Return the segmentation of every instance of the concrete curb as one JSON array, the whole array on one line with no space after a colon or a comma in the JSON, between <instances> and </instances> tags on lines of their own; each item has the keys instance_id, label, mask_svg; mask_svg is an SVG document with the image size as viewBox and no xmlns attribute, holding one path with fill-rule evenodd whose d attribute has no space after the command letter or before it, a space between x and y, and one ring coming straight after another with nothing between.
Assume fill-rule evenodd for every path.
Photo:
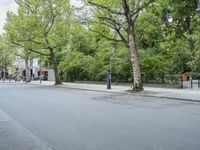
<instances>
[{"instance_id":1,"label":"concrete curb","mask_svg":"<svg viewBox=\"0 0 200 150\"><path fill-rule=\"evenodd\" d=\"M191 99L187 99L175 97L165 96L158 96L154 95L156 96L152 95L141 95L143 94L137 96L149 97L158 98L167 99L181 101L192 102L196 102L200 103L200 100Z\"/></svg>"},{"instance_id":2,"label":"concrete curb","mask_svg":"<svg viewBox=\"0 0 200 150\"><path fill-rule=\"evenodd\" d=\"M35 83L31 83L25 84L27 83L22 83L20 84L35 86L42 86L56 88L54 87L59 88L73 89L77 90L90 91L102 92L111 93L126 94L130 94L138 96L148 97L159 98L166 99L177 100L181 101L196 102L200 102L200 100L192 99L183 98L177 97L167 96L151 95L153 93L149 94L139 93L132 93L127 91L129 90L125 91L112 91L112 89L110 90L104 90L94 89L86 88L70 87L69 85L69 87L66 85L44 85ZM154 93L156 93L155 91Z\"/></svg>"}]
</instances>

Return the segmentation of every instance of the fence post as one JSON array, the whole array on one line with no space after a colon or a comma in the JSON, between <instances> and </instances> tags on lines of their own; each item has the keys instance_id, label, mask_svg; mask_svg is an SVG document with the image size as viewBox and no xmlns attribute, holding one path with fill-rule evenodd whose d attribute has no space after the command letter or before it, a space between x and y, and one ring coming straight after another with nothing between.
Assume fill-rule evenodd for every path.
<instances>
[{"instance_id":1,"label":"fence post","mask_svg":"<svg viewBox=\"0 0 200 150\"><path fill-rule=\"evenodd\" d=\"M198 88L200 88L200 77L198 77Z\"/></svg>"}]
</instances>

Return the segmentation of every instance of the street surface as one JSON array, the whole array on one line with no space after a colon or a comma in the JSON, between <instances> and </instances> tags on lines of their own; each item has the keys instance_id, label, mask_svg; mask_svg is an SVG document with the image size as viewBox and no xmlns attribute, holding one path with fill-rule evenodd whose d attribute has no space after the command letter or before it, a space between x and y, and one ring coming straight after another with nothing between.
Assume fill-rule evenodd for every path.
<instances>
[{"instance_id":1,"label":"street surface","mask_svg":"<svg viewBox=\"0 0 200 150\"><path fill-rule=\"evenodd\" d=\"M99 92L92 91L50 87L32 86L21 85L19 84L0 83L0 150L29 150L25 146L26 141L20 141L19 138L26 137L33 141L36 145L42 143L44 150L48 149L45 145L54 150L200 150L200 103L148 97L136 96L129 94L123 94ZM15 144L20 144L20 149L13 146ZM20 136L13 136L11 141L9 140L12 135L16 134ZM40 149L35 146L35 150Z\"/></svg>"}]
</instances>

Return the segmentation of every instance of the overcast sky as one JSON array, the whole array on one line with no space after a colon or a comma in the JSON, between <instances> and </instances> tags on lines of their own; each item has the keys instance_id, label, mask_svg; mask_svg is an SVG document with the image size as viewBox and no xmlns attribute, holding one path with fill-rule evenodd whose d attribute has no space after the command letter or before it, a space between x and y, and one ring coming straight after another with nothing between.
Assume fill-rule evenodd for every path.
<instances>
[{"instance_id":1,"label":"overcast sky","mask_svg":"<svg viewBox=\"0 0 200 150\"><path fill-rule=\"evenodd\" d=\"M3 31L3 27L5 23L6 16L6 12L9 11L17 12L17 4L13 1L15 0L0 0L0 33L1 35Z\"/></svg>"},{"instance_id":2,"label":"overcast sky","mask_svg":"<svg viewBox=\"0 0 200 150\"><path fill-rule=\"evenodd\" d=\"M3 32L3 28L5 23L6 17L6 15L7 11L11 11L16 13L17 11L17 5L14 0L0 0L0 34L4 33ZM80 0L71 0L72 5L74 5L79 6L80 4Z\"/></svg>"}]
</instances>

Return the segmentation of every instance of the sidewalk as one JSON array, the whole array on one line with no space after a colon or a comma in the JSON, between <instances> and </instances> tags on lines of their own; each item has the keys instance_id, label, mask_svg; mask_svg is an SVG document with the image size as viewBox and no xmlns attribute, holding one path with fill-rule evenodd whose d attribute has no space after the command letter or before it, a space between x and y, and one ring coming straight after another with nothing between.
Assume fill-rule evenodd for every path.
<instances>
[{"instance_id":1,"label":"sidewalk","mask_svg":"<svg viewBox=\"0 0 200 150\"><path fill-rule=\"evenodd\" d=\"M148 96L153 97L164 98L180 100L191 101L195 101L200 102L200 89L193 89L195 90L189 89L173 89L148 87L144 87L144 89L145 91L141 93L134 93L132 94L143 96ZM89 90L94 91L105 92L116 93L127 94L129 89L131 89L131 84L130 86L126 85L112 85L112 89L106 89L106 85L100 84L95 84L77 83L68 83L64 82L62 85L58 85L57 87L74 89ZM48 81L42 81L42 83L41 85L46 86L53 86L54 84L54 82ZM40 85L40 81L31 81L33 82L29 83L31 85Z\"/></svg>"}]
</instances>

